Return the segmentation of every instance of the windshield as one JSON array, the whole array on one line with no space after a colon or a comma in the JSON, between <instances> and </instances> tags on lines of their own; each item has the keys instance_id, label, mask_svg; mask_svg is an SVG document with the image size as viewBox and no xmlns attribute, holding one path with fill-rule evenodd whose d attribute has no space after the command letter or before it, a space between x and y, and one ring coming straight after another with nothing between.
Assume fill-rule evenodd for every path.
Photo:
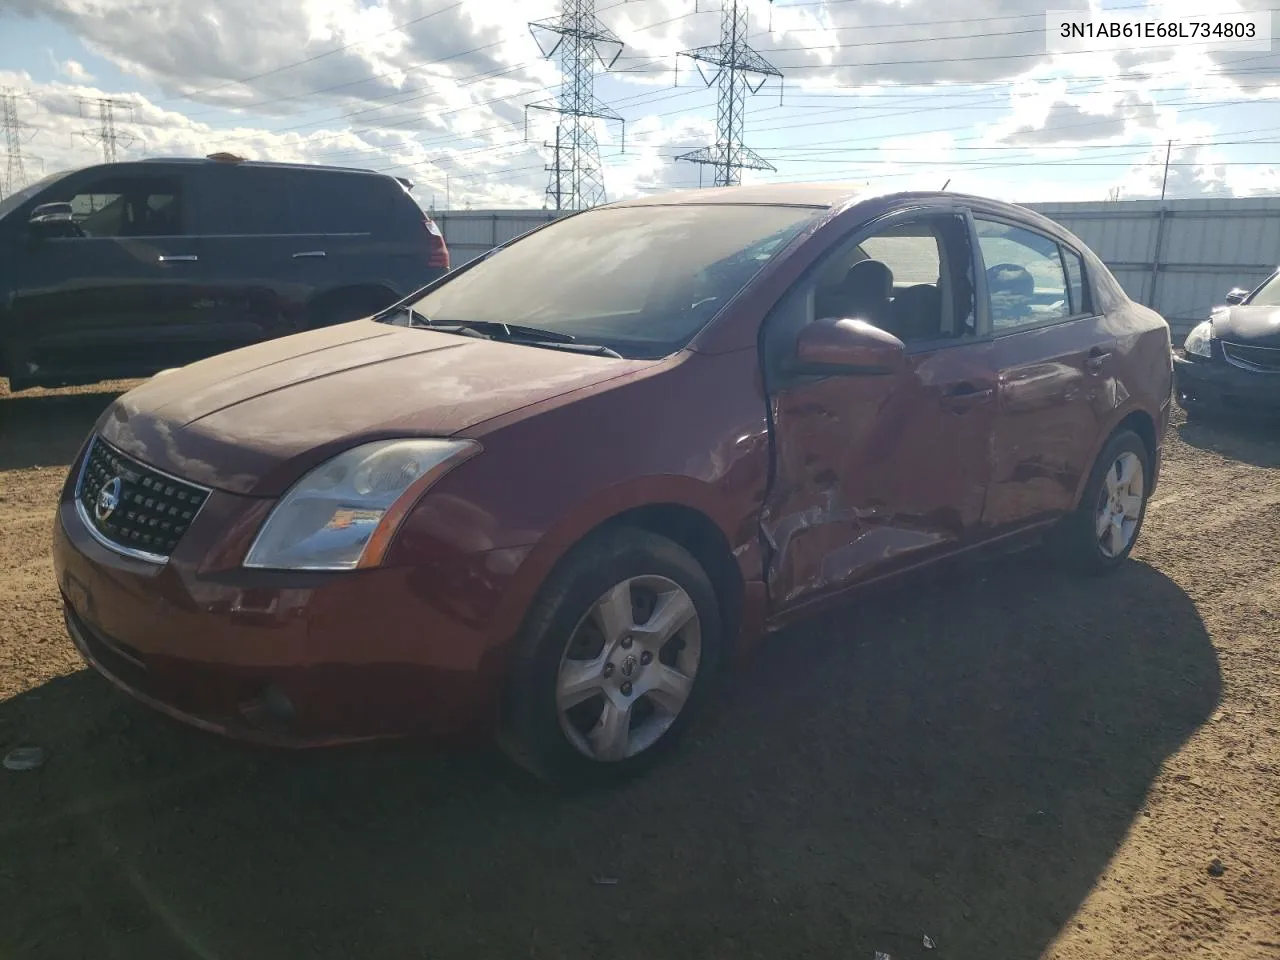
<instances>
[{"instance_id":1,"label":"windshield","mask_svg":"<svg viewBox=\"0 0 1280 960\"><path fill-rule=\"evenodd\" d=\"M606 346L629 358L661 358L684 346L761 267L821 211L811 207L684 205L605 208L578 214L538 231L493 254L422 297L412 307L435 323L496 323L517 324L572 336L579 342Z\"/></svg>"},{"instance_id":2,"label":"windshield","mask_svg":"<svg viewBox=\"0 0 1280 960\"><path fill-rule=\"evenodd\" d=\"M1278 272L1266 281L1248 301L1248 305L1271 306L1280 306L1280 272Z\"/></svg>"},{"instance_id":3,"label":"windshield","mask_svg":"<svg viewBox=\"0 0 1280 960\"><path fill-rule=\"evenodd\" d=\"M64 171L48 175L18 191L0 199L0 218L4 217L12 210L20 206L41 191L67 175L71 171Z\"/></svg>"}]
</instances>

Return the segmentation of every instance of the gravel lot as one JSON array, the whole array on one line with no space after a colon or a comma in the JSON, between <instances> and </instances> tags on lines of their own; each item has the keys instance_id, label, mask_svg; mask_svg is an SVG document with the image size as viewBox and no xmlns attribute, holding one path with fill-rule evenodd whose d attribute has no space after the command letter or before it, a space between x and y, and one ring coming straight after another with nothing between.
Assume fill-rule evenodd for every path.
<instances>
[{"instance_id":1,"label":"gravel lot","mask_svg":"<svg viewBox=\"0 0 1280 960\"><path fill-rule=\"evenodd\" d=\"M0 956L28 958L546 958L567 957L828 958L1059 958L1280 957L1280 428L1175 424L1166 469L1135 558L1110 580L1067 579L1031 553L888 590L773 639L674 761L622 792L557 798L514 775L491 754L442 755L409 744L296 755L253 750L184 729L135 705L82 668L62 628L48 555L55 494L83 435L112 394L100 388L0 398L0 751L31 742L49 751L42 770L0 773Z\"/></svg>"}]
</instances>

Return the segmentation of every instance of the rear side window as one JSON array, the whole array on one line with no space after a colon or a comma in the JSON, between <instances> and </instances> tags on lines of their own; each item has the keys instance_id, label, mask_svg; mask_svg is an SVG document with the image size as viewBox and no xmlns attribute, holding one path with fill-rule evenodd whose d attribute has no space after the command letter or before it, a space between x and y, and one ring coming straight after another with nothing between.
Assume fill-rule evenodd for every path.
<instances>
[{"instance_id":1,"label":"rear side window","mask_svg":"<svg viewBox=\"0 0 1280 960\"><path fill-rule=\"evenodd\" d=\"M300 233L334 234L351 233L386 233L401 230L406 226L405 206L416 210L416 205L405 193L400 184L390 178L365 174L316 171L297 174L291 177L290 188L295 229ZM416 221L420 224L423 217L419 214Z\"/></svg>"},{"instance_id":2,"label":"rear side window","mask_svg":"<svg viewBox=\"0 0 1280 960\"><path fill-rule=\"evenodd\" d=\"M278 170L226 165L212 167L202 171L205 186L200 232L209 235L236 235L240 236L279 235L295 232L291 226L286 175Z\"/></svg>"},{"instance_id":3,"label":"rear side window","mask_svg":"<svg viewBox=\"0 0 1280 960\"><path fill-rule=\"evenodd\" d=\"M985 269L993 331L997 333L1020 327L1068 317L1071 312L1062 257L1056 241L1030 230L1004 223L975 217L974 221Z\"/></svg>"},{"instance_id":4,"label":"rear side window","mask_svg":"<svg viewBox=\"0 0 1280 960\"><path fill-rule=\"evenodd\" d=\"M1072 315L1082 315L1091 311L1091 302L1083 281L1083 264L1080 256L1072 250L1064 246L1060 250L1066 273Z\"/></svg>"}]
</instances>

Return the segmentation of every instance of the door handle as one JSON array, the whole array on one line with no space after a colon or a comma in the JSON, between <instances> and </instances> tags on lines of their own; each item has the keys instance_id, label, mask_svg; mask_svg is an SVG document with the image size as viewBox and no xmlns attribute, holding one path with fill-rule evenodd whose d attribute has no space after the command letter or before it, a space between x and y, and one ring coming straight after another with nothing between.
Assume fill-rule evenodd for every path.
<instances>
[{"instance_id":1,"label":"door handle","mask_svg":"<svg viewBox=\"0 0 1280 960\"><path fill-rule=\"evenodd\" d=\"M1111 356L1111 352L1103 350L1099 348L1093 348L1090 352L1086 360L1086 368L1091 372L1097 372L1104 366Z\"/></svg>"},{"instance_id":2,"label":"door handle","mask_svg":"<svg viewBox=\"0 0 1280 960\"><path fill-rule=\"evenodd\" d=\"M292 259L313 258L326 258L326 252L322 250L314 250L312 251L307 251L297 252L292 255Z\"/></svg>"},{"instance_id":3,"label":"door handle","mask_svg":"<svg viewBox=\"0 0 1280 960\"><path fill-rule=\"evenodd\" d=\"M978 387L970 383L961 383L948 388L944 393L942 399L943 405L957 411L966 410L972 406L989 401L994 397L996 392L993 387Z\"/></svg>"},{"instance_id":4,"label":"door handle","mask_svg":"<svg viewBox=\"0 0 1280 960\"><path fill-rule=\"evenodd\" d=\"M194 262L198 261L198 255L161 255L157 258L160 263L175 262Z\"/></svg>"}]
</instances>

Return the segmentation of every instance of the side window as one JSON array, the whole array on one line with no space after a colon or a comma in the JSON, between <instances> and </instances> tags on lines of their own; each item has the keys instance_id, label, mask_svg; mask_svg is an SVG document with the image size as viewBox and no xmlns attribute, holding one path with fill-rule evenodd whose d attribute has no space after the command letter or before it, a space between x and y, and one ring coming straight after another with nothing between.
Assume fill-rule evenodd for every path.
<instances>
[{"instance_id":1,"label":"side window","mask_svg":"<svg viewBox=\"0 0 1280 960\"><path fill-rule=\"evenodd\" d=\"M1083 281L1083 264L1080 256L1072 250L1064 246L1060 250L1066 272L1070 302L1070 307L1072 315L1081 315L1091 312L1092 305Z\"/></svg>"},{"instance_id":2,"label":"side window","mask_svg":"<svg viewBox=\"0 0 1280 960\"><path fill-rule=\"evenodd\" d=\"M1035 232L1007 224L975 217L978 240L984 263L994 332L1068 317L1071 313L1062 259L1057 242Z\"/></svg>"},{"instance_id":3,"label":"side window","mask_svg":"<svg viewBox=\"0 0 1280 960\"><path fill-rule=\"evenodd\" d=\"M316 171L290 177L294 224L297 232L317 234L370 233L385 225L391 214L392 189L401 190L394 180L377 176Z\"/></svg>"},{"instance_id":4,"label":"side window","mask_svg":"<svg viewBox=\"0 0 1280 960\"><path fill-rule=\"evenodd\" d=\"M816 317L850 317L867 320L909 343L967 335L973 331L971 280L962 219L957 217L933 216L896 224L866 237L846 253L838 253L820 267L814 283L814 309ZM947 251L965 251L964 255L949 256Z\"/></svg>"},{"instance_id":5,"label":"side window","mask_svg":"<svg viewBox=\"0 0 1280 960\"><path fill-rule=\"evenodd\" d=\"M197 232L211 236L241 236L280 235L295 232L290 223L290 211L286 176L278 170L228 165L213 165L200 171L202 188L200 192L202 199Z\"/></svg>"},{"instance_id":6,"label":"side window","mask_svg":"<svg viewBox=\"0 0 1280 960\"><path fill-rule=\"evenodd\" d=\"M801 328L817 319L832 317L862 319L890 332L907 344L955 340L974 335L977 326L974 305L974 264L966 221L961 215L939 214L900 222L860 237L858 233L832 251L778 303L765 322L763 344L767 371L781 370Z\"/></svg>"},{"instance_id":7,"label":"side window","mask_svg":"<svg viewBox=\"0 0 1280 960\"><path fill-rule=\"evenodd\" d=\"M179 181L171 177L140 177L114 176L94 181L72 188L62 195L63 202L70 202L74 219L84 237L146 237L179 235L184 233Z\"/></svg>"}]
</instances>

